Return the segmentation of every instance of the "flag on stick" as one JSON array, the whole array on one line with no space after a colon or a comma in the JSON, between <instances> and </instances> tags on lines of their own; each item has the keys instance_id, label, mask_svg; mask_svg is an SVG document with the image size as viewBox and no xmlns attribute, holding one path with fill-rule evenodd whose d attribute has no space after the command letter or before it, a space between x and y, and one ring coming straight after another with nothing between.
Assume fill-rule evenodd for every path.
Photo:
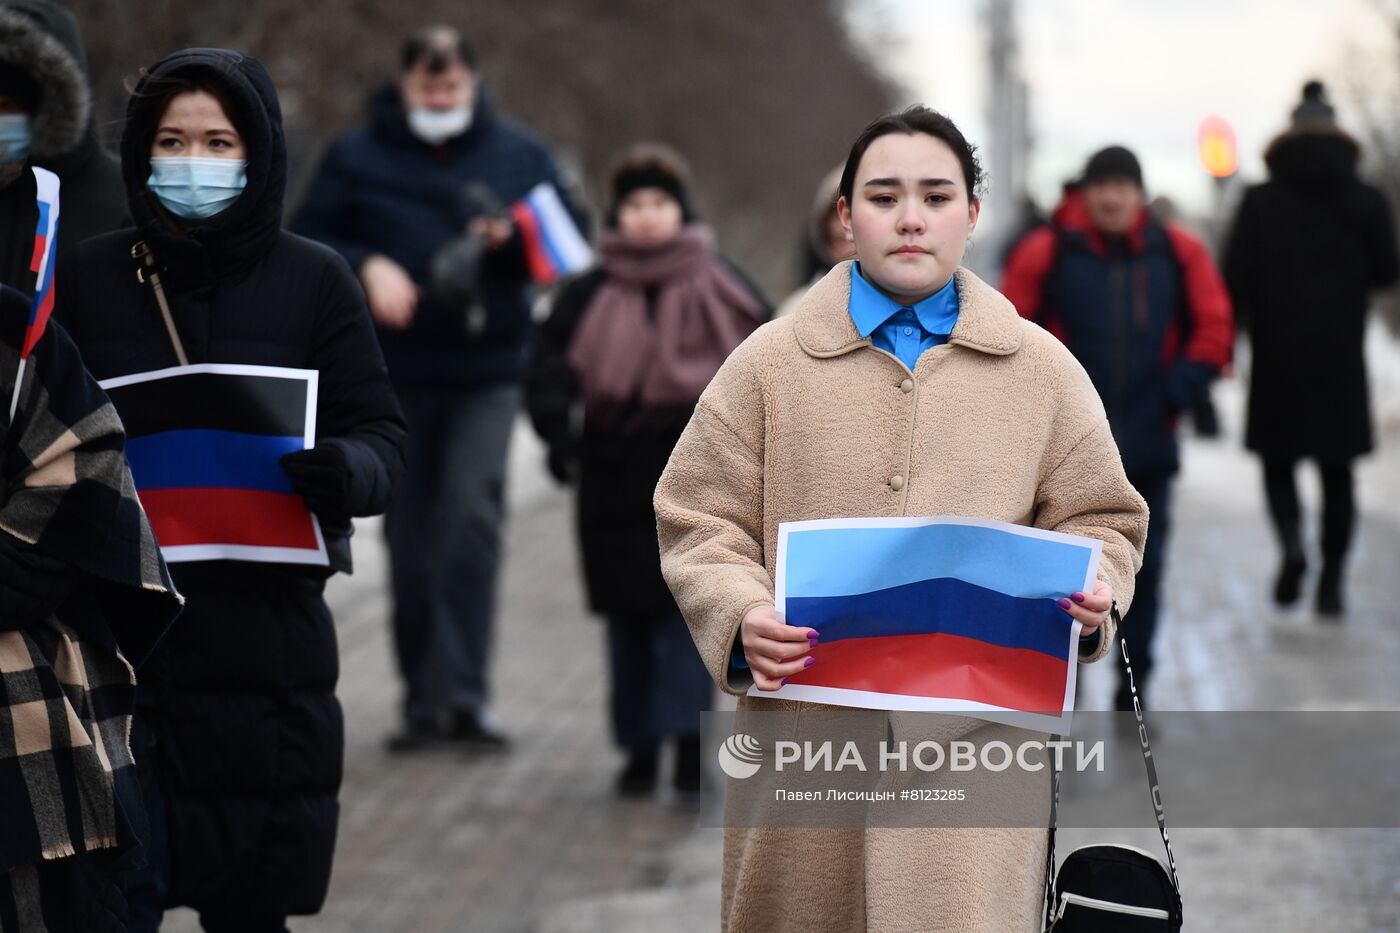
<instances>
[{"instance_id":1,"label":"flag on stick","mask_svg":"<svg viewBox=\"0 0 1400 933\"><path fill-rule=\"evenodd\" d=\"M30 271L36 273L36 288L21 346L20 361L9 411L9 422L13 421L29 356L43 334L52 313L54 300L54 264L60 201L60 182L58 177L50 171L37 167L31 167L36 181L37 220Z\"/></svg>"},{"instance_id":2,"label":"flag on stick","mask_svg":"<svg viewBox=\"0 0 1400 933\"><path fill-rule=\"evenodd\" d=\"M545 285L588 268L594 261L593 253L552 183L543 182L534 187L526 197L511 207L511 215L522 235L530 274L537 284Z\"/></svg>"}]
</instances>

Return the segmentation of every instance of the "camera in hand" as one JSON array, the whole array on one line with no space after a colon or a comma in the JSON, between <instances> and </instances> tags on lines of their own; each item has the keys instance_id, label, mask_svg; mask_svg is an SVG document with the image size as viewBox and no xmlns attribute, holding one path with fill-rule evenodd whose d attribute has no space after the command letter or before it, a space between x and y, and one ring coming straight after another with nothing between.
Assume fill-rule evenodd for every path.
<instances>
[{"instance_id":1,"label":"camera in hand","mask_svg":"<svg viewBox=\"0 0 1400 933\"><path fill-rule=\"evenodd\" d=\"M480 277L488 245L485 235L468 230L441 246L430 262L430 286L436 305L460 310L467 333L473 336L479 335L486 329L487 315L480 291ZM462 194L469 218L502 214L505 210L498 197L484 184L477 182L468 186Z\"/></svg>"}]
</instances>

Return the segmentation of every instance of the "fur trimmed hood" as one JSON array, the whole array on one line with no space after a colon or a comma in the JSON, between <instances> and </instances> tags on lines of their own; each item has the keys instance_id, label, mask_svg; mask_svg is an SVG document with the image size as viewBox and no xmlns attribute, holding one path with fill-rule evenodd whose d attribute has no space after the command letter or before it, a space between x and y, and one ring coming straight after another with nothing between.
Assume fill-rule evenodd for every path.
<instances>
[{"instance_id":1,"label":"fur trimmed hood","mask_svg":"<svg viewBox=\"0 0 1400 933\"><path fill-rule=\"evenodd\" d=\"M40 87L41 97L36 112L31 114L32 154L37 161L67 153L81 144L89 126L91 111L91 98L81 57L68 48L56 35L51 24L40 19L39 11L7 5L0 7L0 60L20 68L32 77Z\"/></svg>"},{"instance_id":2,"label":"fur trimmed hood","mask_svg":"<svg viewBox=\"0 0 1400 933\"><path fill-rule=\"evenodd\" d=\"M1296 126L1281 134L1270 143L1263 157L1272 179L1293 187L1335 190L1348 186L1356 180L1360 151L1359 143L1351 136L1335 126L1323 124Z\"/></svg>"}]
</instances>

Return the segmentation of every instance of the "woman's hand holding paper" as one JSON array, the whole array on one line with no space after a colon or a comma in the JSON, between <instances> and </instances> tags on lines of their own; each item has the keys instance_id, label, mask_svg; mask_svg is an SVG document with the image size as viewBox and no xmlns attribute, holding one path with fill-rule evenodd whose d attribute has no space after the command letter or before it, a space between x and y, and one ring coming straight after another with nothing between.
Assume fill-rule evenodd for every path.
<instances>
[{"instance_id":1,"label":"woman's hand holding paper","mask_svg":"<svg viewBox=\"0 0 1400 933\"><path fill-rule=\"evenodd\" d=\"M818 641L819 633L814 628L789 626L780 619L773 606L761 606L750 610L741 622L740 636L745 658L752 672L755 684L761 691L775 691L786 683L788 677L811 665L816 660L808 654Z\"/></svg>"}]
</instances>

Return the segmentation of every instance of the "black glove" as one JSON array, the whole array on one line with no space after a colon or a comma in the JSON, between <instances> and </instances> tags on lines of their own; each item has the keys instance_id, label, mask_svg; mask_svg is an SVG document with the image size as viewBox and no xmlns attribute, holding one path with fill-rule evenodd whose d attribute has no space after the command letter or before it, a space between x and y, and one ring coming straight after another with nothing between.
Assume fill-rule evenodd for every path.
<instances>
[{"instance_id":1,"label":"black glove","mask_svg":"<svg viewBox=\"0 0 1400 933\"><path fill-rule=\"evenodd\" d=\"M0 534L0 630L12 630L43 622L64 602L77 586L80 573L65 562L50 556L35 547Z\"/></svg>"},{"instance_id":2,"label":"black glove","mask_svg":"<svg viewBox=\"0 0 1400 933\"><path fill-rule=\"evenodd\" d=\"M290 477L294 491L302 497L307 507L319 516L334 518L348 518L347 500L350 488L350 470L345 451L338 445L322 442L311 449L289 453L280 458L279 463Z\"/></svg>"},{"instance_id":3,"label":"black glove","mask_svg":"<svg viewBox=\"0 0 1400 933\"><path fill-rule=\"evenodd\" d=\"M549 448L547 458L547 467L552 477L562 485L572 485L576 482L579 471L579 466L573 450L569 446L563 445L554 445Z\"/></svg>"}]
</instances>

